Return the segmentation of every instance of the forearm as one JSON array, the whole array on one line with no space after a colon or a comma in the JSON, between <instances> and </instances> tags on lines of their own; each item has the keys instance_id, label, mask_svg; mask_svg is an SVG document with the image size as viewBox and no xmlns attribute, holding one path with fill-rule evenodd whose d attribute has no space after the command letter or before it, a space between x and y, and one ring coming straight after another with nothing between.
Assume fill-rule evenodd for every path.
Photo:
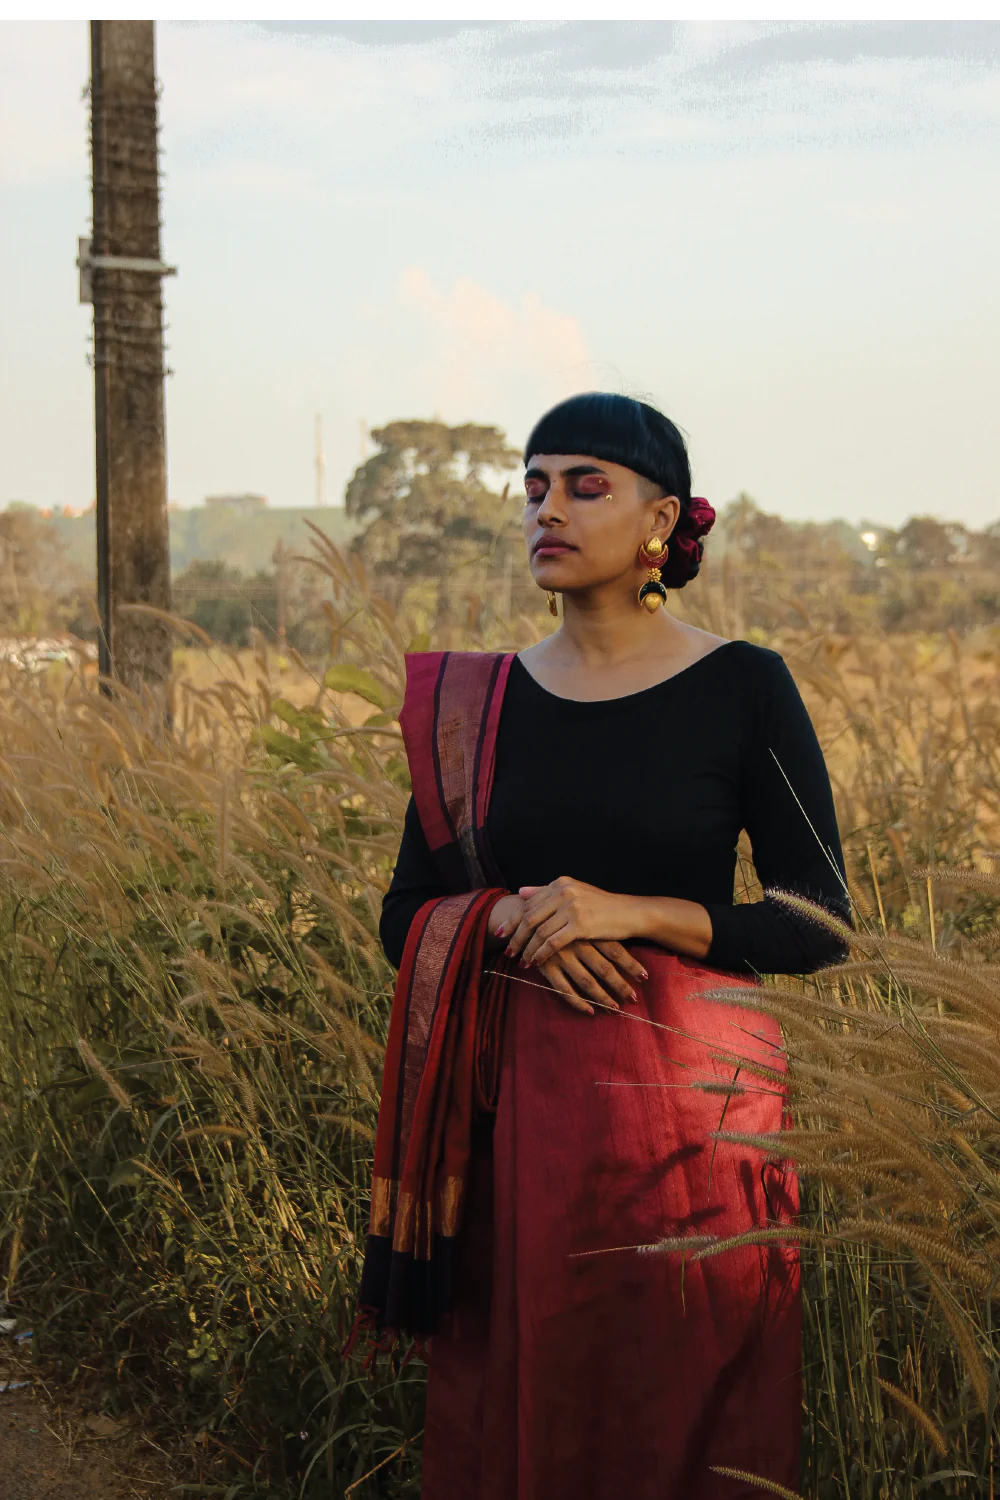
<instances>
[{"instance_id":1,"label":"forearm","mask_svg":"<svg viewBox=\"0 0 1000 1500\"><path fill-rule=\"evenodd\" d=\"M635 917L633 939L651 942L685 956L701 959L707 955L712 944L713 932L711 919L705 907L698 903L671 897L634 897Z\"/></svg>"},{"instance_id":2,"label":"forearm","mask_svg":"<svg viewBox=\"0 0 1000 1500\"><path fill-rule=\"evenodd\" d=\"M544 887L521 887L518 894L525 899L524 909L507 950L509 957L521 956L524 964L543 963L559 950L576 941L628 943L634 941L646 941L696 959L703 959L711 947L714 932L708 909L697 903L669 897L648 897L610 893L568 877L561 877Z\"/></svg>"}]
</instances>

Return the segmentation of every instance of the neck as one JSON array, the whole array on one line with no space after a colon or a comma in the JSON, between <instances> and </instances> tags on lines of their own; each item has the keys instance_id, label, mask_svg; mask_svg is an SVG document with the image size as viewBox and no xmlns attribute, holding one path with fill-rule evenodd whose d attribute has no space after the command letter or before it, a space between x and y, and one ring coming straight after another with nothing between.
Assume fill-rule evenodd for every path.
<instances>
[{"instance_id":1,"label":"neck","mask_svg":"<svg viewBox=\"0 0 1000 1500\"><path fill-rule=\"evenodd\" d=\"M564 615L561 629L550 639L558 654L586 666L611 667L649 654L651 649L661 648L682 629L665 608L652 615L637 605L633 593L626 601L617 590L613 597L607 594L563 595Z\"/></svg>"}]
</instances>

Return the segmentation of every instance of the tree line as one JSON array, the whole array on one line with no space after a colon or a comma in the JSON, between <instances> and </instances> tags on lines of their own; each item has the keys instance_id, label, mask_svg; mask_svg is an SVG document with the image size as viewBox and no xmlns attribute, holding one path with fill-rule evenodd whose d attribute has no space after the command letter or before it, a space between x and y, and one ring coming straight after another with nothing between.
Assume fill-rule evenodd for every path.
<instances>
[{"instance_id":1,"label":"tree line","mask_svg":"<svg viewBox=\"0 0 1000 1500\"><path fill-rule=\"evenodd\" d=\"M392 422L371 433L375 451L356 470L345 491L345 510L356 531L352 544L377 591L397 605L410 599L440 631L481 625L484 611L501 620L540 613L544 604L525 567L520 525L523 500L518 479L520 456L497 426L411 420ZM865 625L891 630L963 629L1000 622L1000 520L980 530L930 516L915 516L896 529L872 521L856 528L843 521L797 523L768 512L744 493L724 506L707 546L705 568L696 588L703 599L715 589L732 600L740 628L770 628L807 610L838 630ZM193 560L173 581L175 612L222 642L244 647L257 629L304 651L322 651L327 635L322 606L322 578L306 559L278 546L270 567L247 574L218 557ZM0 514L0 631L9 636L64 630L89 639L96 633L92 577L68 563L53 526L32 507L13 504Z\"/></svg>"}]
</instances>

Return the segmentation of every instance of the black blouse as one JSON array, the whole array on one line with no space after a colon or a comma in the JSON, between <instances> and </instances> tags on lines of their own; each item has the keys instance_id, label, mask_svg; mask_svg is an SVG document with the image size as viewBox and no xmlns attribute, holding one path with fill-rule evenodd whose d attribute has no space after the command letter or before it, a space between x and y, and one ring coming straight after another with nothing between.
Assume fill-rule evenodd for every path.
<instances>
[{"instance_id":1,"label":"black blouse","mask_svg":"<svg viewBox=\"0 0 1000 1500\"><path fill-rule=\"evenodd\" d=\"M511 668L498 730L495 777L486 829L493 856L509 890L569 876L615 893L678 897L703 904L709 913L714 937L705 964L738 973L806 973L840 959L845 952L837 937L813 920L792 913L771 899L733 905L736 846L742 828L749 834L757 874L765 890L796 891L847 918L843 862L828 774L808 713L780 655L737 640L729 642L663 683L625 697L591 702L560 698L540 686L517 658ZM445 894L411 799L394 876L384 901L380 930L387 957L398 968L412 919L424 901Z\"/></svg>"}]
</instances>

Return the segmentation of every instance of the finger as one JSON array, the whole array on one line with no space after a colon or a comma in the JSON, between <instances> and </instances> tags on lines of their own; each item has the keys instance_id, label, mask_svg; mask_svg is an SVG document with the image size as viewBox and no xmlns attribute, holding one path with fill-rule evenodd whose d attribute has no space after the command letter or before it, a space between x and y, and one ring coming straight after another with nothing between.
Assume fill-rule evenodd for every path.
<instances>
[{"instance_id":1,"label":"finger","mask_svg":"<svg viewBox=\"0 0 1000 1500\"><path fill-rule=\"evenodd\" d=\"M516 958L530 938L533 930L525 921L523 913L510 934L505 951L505 956Z\"/></svg>"},{"instance_id":2,"label":"finger","mask_svg":"<svg viewBox=\"0 0 1000 1500\"><path fill-rule=\"evenodd\" d=\"M509 930L513 931L524 908L524 903L516 895L502 899L492 911L489 921L490 934L497 940L505 939Z\"/></svg>"},{"instance_id":3,"label":"finger","mask_svg":"<svg viewBox=\"0 0 1000 1500\"><path fill-rule=\"evenodd\" d=\"M561 970L556 960L545 967L543 972L551 985L572 1008L582 1013L594 1015L594 1007L581 995L576 991Z\"/></svg>"},{"instance_id":4,"label":"finger","mask_svg":"<svg viewBox=\"0 0 1000 1500\"><path fill-rule=\"evenodd\" d=\"M613 963L621 971L633 979L645 982L649 977L648 972L638 960L620 943L613 941L598 941L595 945L601 953Z\"/></svg>"},{"instance_id":5,"label":"finger","mask_svg":"<svg viewBox=\"0 0 1000 1500\"><path fill-rule=\"evenodd\" d=\"M540 905L536 905L534 910L530 901L521 915L519 923L511 937L507 952L509 956L517 956L528 942L539 924L547 920L554 914L556 903L552 898Z\"/></svg>"},{"instance_id":6,"label":"finger","mask_svg":"<svg viewBox=\"0 0 1000 1500\"><path fill-rule=\"evenodd\" d=\"M508 956L516 957L524 948L534 934L536 922L525 908L510 936L507 951Z\"/></svg>"},{"instance_id":7,"label":"finger","mask_svg":"<svg viewBox=\"0 0 1000 1500\"><path fill-rule=\"evenodd\" d=\"M574 939L575 932L567 922L563 913L557 913L536 930L522 954L521 963L526 967L548 960Z\"/></svg>"},{"instance_id":8,"label":"finger","mask_svg":"<svg viewBox=\"0 0 1000 1500\"><path fill-rule=\"evenodd\" d=\"M596 1005L620 1011L620 1006L616 998L580 960L574 952L564 952L559 954L555 962L569 980L575 990Z\"/></svg>"},{"instance_id":9,"label":"finger","mask_svg":"<svg viewBox=\"0 0 1000 1500\"><path fill-rule=\"evenodd\" d=\"M565 904L564 899L559 892L550 887L543 887L533 896L526 899L525 911L536 923L552 915Z\"/></svg>"},{"instance_id":10,"label":"finger","mask_svg":"<svg viewBox=\"0 0 1000 1500\"><path fill-rule=\"evenodd\" d=\"M625 975L608 959L603 956L596 945L588 942L579 942L574 946L573 953L603 985L623 1000L633 1002L638 998L629 978Z\"/></svg>"}]
</instances>

